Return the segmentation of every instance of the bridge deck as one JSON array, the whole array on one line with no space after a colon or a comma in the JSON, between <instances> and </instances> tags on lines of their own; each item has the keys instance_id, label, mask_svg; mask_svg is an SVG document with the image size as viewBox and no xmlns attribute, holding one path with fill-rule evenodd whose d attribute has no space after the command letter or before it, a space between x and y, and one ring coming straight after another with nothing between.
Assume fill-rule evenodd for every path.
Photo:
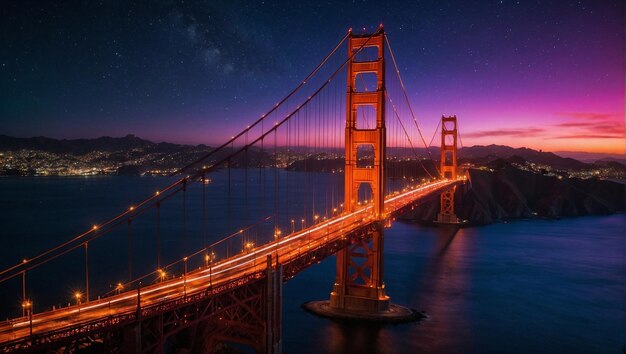
<instances>
[{"instance_id":1,"label":"bridge deck","mask_svg":"<svg viewBox=\"0 0 626 354\"><path fill-rule=\"evenodd\" d=\"M162 302L184 297L185 287L187 296L212 287L218 287L250 274L264 270L267 265L265 260L267 255L277 256L282 264L298 258L310 249L315 249L327 243L336 241L345 235L374 222L371 205L348 214L344 213L300 231L284 236L277 241L265 244L214 263L209 267L189 271L185 279L181 276L158 283L142 287L140 293L141 307L145 308ZM52 311L32 315L32 330L34 335L63 329L125 313L134 313L137 309L137 289L101 299ZM390 216L407 207L450 188L461 181L441 180L409 189L394 195L387 196L385 202L385 213ZM30 322L28 318L22 317L0 323L0 343L14 342L28 338L30 334Z\"/></svg>"}]
</instances>

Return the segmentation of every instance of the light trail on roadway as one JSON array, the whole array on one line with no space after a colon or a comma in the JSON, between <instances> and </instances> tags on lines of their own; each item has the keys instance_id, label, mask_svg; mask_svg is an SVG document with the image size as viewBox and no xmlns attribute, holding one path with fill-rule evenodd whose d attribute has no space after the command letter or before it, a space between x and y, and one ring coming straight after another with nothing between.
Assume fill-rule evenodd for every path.
<instances>
[{"instance_id":1,"label":"light trail on roadway","mask_svg":"<svg viewBox=\"0 0 626 354\"><path fill-rule=\"evenodd\" d=\"M0 343L26 338L30 336L32 325L32 333L37 334L69 327L119 314L132 313L137 310L137 299L139 294L141 308L145 308L167 300L176 299L231 282L244 276L265 270L267 266L266 257L270 255L284 264L327 244L333 242L375 221L371 204L351 213L343 213L302 230L290 234L263 245L248 250L204 267L190 271L184 275L136 289L130 290L101 299L32 315L32 322L28 316L6 321L0 324ZM386 197L384 217L388 217L391 213L415 202L424 197L446 189L459 181L443 180L424 185L420 185Z\"/></svg>"}]
</instances>

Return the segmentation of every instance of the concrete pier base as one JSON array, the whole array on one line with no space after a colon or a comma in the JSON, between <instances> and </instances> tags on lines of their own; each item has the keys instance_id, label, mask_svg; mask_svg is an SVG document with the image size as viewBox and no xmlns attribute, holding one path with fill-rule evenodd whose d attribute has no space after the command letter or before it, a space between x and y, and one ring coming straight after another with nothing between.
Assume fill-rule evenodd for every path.
<instances>
[{"instance_id":1,"label":"concrete pier base","mask_svg":"<svg viewBox=\"0 0 626 354\"><path fill-rule=\"evenodd\" d=\"M330 306L330 301L311 301L303 304L302 307L306 310L318 316L336 319L344 320L367 321L385 323L398 323L415 322L427 317L424 313L416 310L393 304L390 305L388 310L374 313L349 311L342 309L334 308Z\"/></svg>"}]
</instances>

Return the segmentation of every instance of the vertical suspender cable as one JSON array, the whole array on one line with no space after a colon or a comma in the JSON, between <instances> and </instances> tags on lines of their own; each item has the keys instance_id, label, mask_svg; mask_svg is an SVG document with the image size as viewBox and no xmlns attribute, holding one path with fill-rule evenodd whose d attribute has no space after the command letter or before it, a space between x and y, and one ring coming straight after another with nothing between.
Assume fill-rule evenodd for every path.
<instances>
[{"instance_id":1,"label":"vertical suspender cable","mask_svg":"<svg viewBox=\"0 0 626 354\"><path fill-rule=\"evenodd\" d=\"M187 195L187 179L184 179L183 182L183 189L182 187L183 195L182 199L183 203L183 254L187 254L188 247L187 232L187 201L186 203Z\"/></svg>"},{"instance_id":2,"label":"vertical suspender cable","mask_svg":"<svg viewBox=\"0 0 626 354\"><path fill-rule=\"evenodd\" d=\"M157 224L156 241L157 263L157 269L161 269L161 249L160 242L161 244L160 225L160 213L161 201L157 199L156 206Z\"/></svg>"},{"instance_id":3,"label":"vertical suspender cable","mask_svg":"<svg viewBox=\"0 0 626 354\"><path fill-rule=\"evenodd\" d=\"M420 129L418 124L414 113L407 94L396 62L395 57L391 48L387 35L385 33L385 41L389 50L390 55L396 71L397 76L409 109L414 122L417 129L429 156L432 161L432 156Z\"/></svg>"},{"instance_id":4,"label":"vertical suspender cable","mask_svg":"<svg viewBox=\"0 0 626 354\"><path fill-rule=\"evenodd\" d=\"M129 218L127 221L127 231L128 253L128 282L131 282L133 278L132 275L132 240L131 227L132 219Z\"/></svg>"},{"instance_id":5,"label":"vertical suspender cable","mask_svg":"<svg viewBox=\"0 0 626 354\"><path fill-rule=\"evenodd\" d=\"M88 302L90 298L89 293L89 270L88 251L88 242L84 242L85 258L85 275L86 295L86 302Z\"/></svg>"},{"instance_id":6,"label":"vertical suspender cable","mask_svg":"<svg viewBox=\"0 0 626 354\"><path fill-rule=\"evenodd\" d=\"M207 243L207 218L206 195L206 190L208 182L205 174L203 174L201 179L202 183L202 232L203 246L206 247Z\"/></svg>"}]
</instances>

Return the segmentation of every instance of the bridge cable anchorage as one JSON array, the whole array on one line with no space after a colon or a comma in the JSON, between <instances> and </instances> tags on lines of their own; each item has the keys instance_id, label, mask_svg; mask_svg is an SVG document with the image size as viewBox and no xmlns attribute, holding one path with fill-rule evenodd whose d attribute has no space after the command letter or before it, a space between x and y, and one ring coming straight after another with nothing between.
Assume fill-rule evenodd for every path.
<instances>
[{"instance_id":1,"label":"bridge cable anchorage","mask_svg":"<svg viewBox=\"0 0 626 354\"><path fill-rule=\"evenodd\" d=\"M205 155L184 167L171 174L171 176L180 174L192 167L206 160L217 152L228 146L244 134L265 120L268 116L274 112L285 102L302 88L312 76L316 74L326 63L331 56L340 48L344 41L348 38L350 31L348 31L340 41L314 69L289 93L273 107L245 129L221 145Z\"/></svg>"},{"instance_id":2,"label":"bridge cable anchorage","mask_svg":"<svg viewBox=\"0 0 626 354\"><path fill-rule=\"evenodd\" d=\"M394 65L397 77L398 77L402 91L406 100L408 106L412 117L419 134L424 145L427 150L428 154L432 161L434 160L430 151L417 122L417 120L409 100L402 78L401 78L399 69L396 62L395 57L391 48L388 38L387 34L385 32L385 41Z\"/></svg>"}]
</instances>

